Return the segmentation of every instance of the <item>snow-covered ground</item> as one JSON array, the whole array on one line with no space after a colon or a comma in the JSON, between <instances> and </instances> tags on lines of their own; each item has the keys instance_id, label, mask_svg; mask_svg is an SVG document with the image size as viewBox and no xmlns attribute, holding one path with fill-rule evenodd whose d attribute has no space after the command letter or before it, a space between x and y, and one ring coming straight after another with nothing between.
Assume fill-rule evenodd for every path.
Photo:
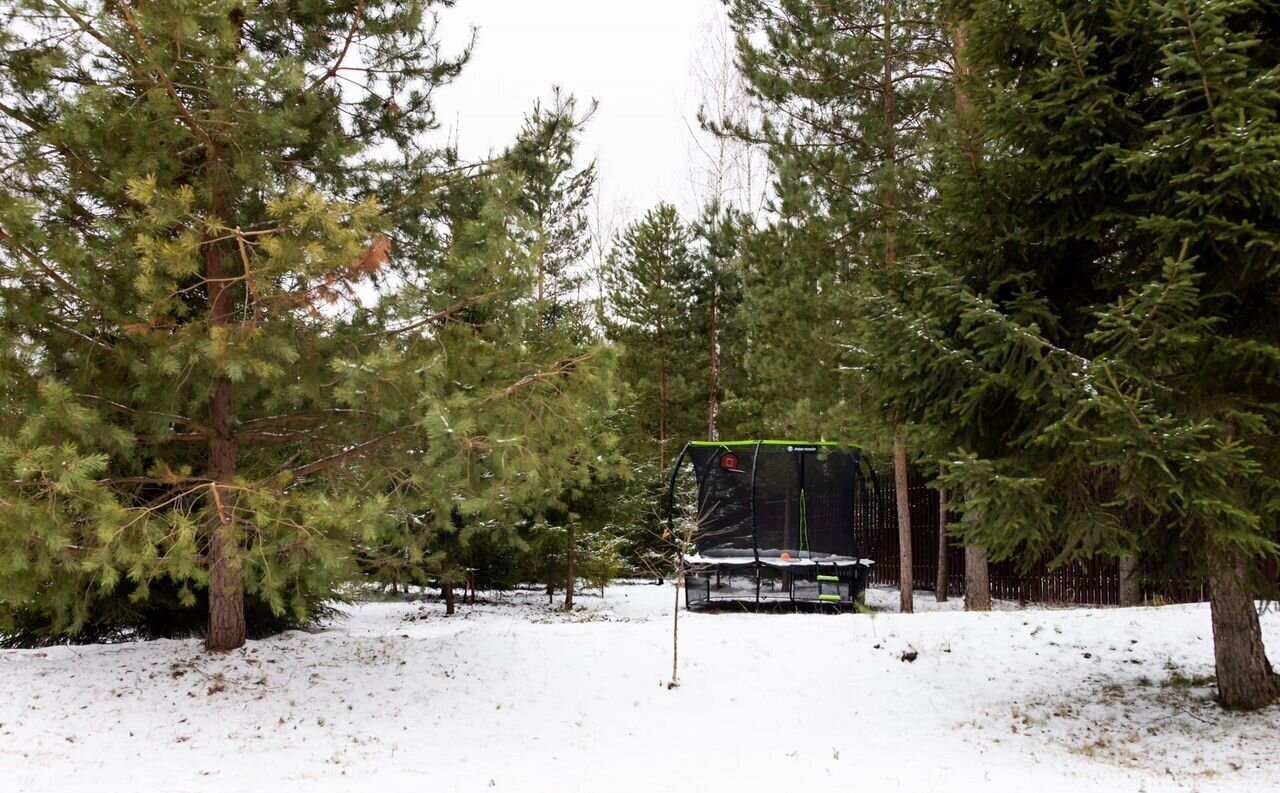
<instances>
[{"instance_id":1,"label":"snow-covered ground","mask_svg":"<svg viewBox=\"0 0 1280 793\"><path fill-rule=\"evenodd\" d=\"M874 590L875 615L681 613L681 686L670 691L672 588L630 584L582 598L573 615L552 612L534 592L500 596L446 619L438 602L364 604L323 632L284 634L224 656L207 655L194 640L0 652L0 791L288 791L329 790L588 792L854 790L1049 791L1280 790L1280 707L1246 716L1222 714L1209 700L1212 657L1207 606L1173 606L1155 609L1005 610L980 615L933 607L931 596L917 599L923 614L897 615L897 592ZM1262 618L1274 664L1280 657L1280 615Z\"/></svg>"}]
</instances>

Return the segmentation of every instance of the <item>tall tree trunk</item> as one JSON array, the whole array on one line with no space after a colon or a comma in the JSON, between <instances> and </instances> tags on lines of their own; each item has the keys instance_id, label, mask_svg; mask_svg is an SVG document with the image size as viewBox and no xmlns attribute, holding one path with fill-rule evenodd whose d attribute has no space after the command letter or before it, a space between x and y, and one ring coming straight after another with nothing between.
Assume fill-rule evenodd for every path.
<instances>
[{"instance_id":1,"label":"tall tree trunk","mask_svg":"<svg viewBox=\"0 0 1280 793\"><path fill-rule=\"evenodd\" d=\"M665 455L668 438L668 431L667 427L669 404L668 379L668 363L666 357L663 333L664 325L661 313L659 313L656 321L658 356L659 354L659 445L660 471L666 471Z\"/></svg>"},{"instance_id":2,"label":"tall tree trunk","mask_svg":"<svg viewBox=\"0 0 1280 793\"><path fill-rule=\"evenodd\" d=\"M446 606L446 616L451 616L455 614L456 606L454 586L452 583L442 582L442 593Z\"/></svg>"},{"instance_id":3,"label":"tall tree trunk","mask_svg":"<svg viewBox=\"0 0 1280 793\"><path fill-rule=\"evenodd\" d=\"M957 121L963 132L963 142L962 147L974 175L978 175L979 154L978 147L975 142L974 115L972 102L965 83L970 73L966 55L967 39L967 27L962 21L953 27L953 46L955 85L955 106Z\"/></svg>"},{"instance_id":4,"label":"tall tree trunk","mask_svg":"<svg viewBox=\"0 0 1280 793\"><path fill-rule=\"evenodd\" d=\"M692 530L687 530L684 536L677 540L679 551L676 560L676 581L673 613L672 658L672 676L666 687L670 690L679 686L678 674L679 652L679 628L680 596L686 585L686 569L684 561L684 554L692 542Z\"/></svg>"},{"instance_id":5,"label":"tall tree trunk","mask_svg":"<svg viewBox=\"0 0 1280 793\"><path fill-rule=\"evenodd\" d=\"M912 536L908 480L907 453L904 434L902 428L898 426L894 438L894 456L895 484L900 550L900 613L912 613L914 589L913 580L913 569Z\"/></svg>"},{"instance_id":6,"label":"tall tree trunk","mask_svg":"<svg viewBox=\"0 0 1280 793\"><path fill-rule=\"evenodd\" d=\"M1118 563L1119 585L1119 605L1123 607L1133 607L1139 604L1141 597L1140 580L1138 576L1136 556L1122 556Z\"/></svg>"},{"instance_id":7,"label":"tall tree trunk","mask_svg":"<svg viewBox=\"0 0 1280 793\"><path fill-rule=\"evenodd\" d=\"M1218 547L1217 543L1210 542L1207 555L1207 565L1217 684L1220 704L1228 709L1255 710L1267 706L1280 696L1280 683L1270 665L1263 645L1260 624L1247 577L1247 557L1237 549Z\"/></svg>"},{"instance_id":8,"label":"tall tree trunk","mask_svg":"<svg viewBox=\"0 0 1280 793\"><path fill-rule=\"evenodd\" d=\"M575 527L571 521L567 527L566 583L564 609L569 612L573 609L574 601L574 593L576 584L575 577L576 548Z\"/></svg>"},{"instance_id":9,"label":"tall tree trunk","mask_svg":"<svg viewBox=\"0 0 1280 793\"><path fill-rule=\"evenodd\" d=\"M897 237L895 93L893 74L894 50L894 34L891 3L885 0L883 7L883 82L881 88L883 103L885 138L884 143L884 159L887 172L882 196L885 240L884 263L886 271L895 270L898 257ZM912 614L914 596L912 540L906 446L902 426L895 428L894 443L895 484L900 550L900 612Z\"/></svg>"},{"instance_id":10,"label":"tall tree trunk","mask_svg":"<svg viewBox=\"0 0 1280 793\"><path fill-rule=\"evenodd\" d=\"M236 649L244 644L246 633L239 533L237 525L237 492L234 485L238 464L238 444L234 423L235 408L232 382L223 374L217 373L212 380L208 400L210 434L209 441L210 499L212 503L208 558L210 576L209 589L209 623L206 641L208 649L218 651ZM233 286L237 274L226 264L223 244L206 242L204 252L205 287L209 302L209 323L211 335L226 330L233 323L235 306Z\"/></svg>"},{"instance_id":11,"label":"tall tree trunk","mask_svg":"<svg viewBox=\"0 0 1280 793\"><path fill-rule=\"evenodd\" d=\"M719 285L718 281L713 284L711 297L710 316L710 385L708 405L708 421L707 440L712 441L718 440L718 429L717 425L718 413L719 367L718 328L718 309Z\"/></svg>"},{"instance_id":12,"label":"tall tree trunk","mask_svg":"<svg viewBox=\"0 0 1280 793\"><path fill-rule=\"evenodd\" d=\"M542 244L539 248L537 263L537 286L536 290L538 311L537 320L537 328L542 329L544 325L545 307L544 303L545 299L545 231L543 219L539 216L538 234Z\"/></svg>"},{"instance_id":13,"label":"tall tree trunk","mask_svg":"<svg viewBox=\"0 0 1280 793\"><path fill-rule=\"evenodd\" d=\"M897 242L898 224L896 198L896 150L895 87L893 71L894 57L894 30L891 12L894 5L889 0L885 0L883 7L883 78L882 91L885 128L884 159L888 171L884 189L883 203L885 230L885 261L887 269L893 270L898 257Z\"/></svg>"},{"instance_id":14,"label":"tall tree trunk","mask_svg":"<svg viewBox=\"0 0 1280 793\"><path fill-rule=\"evenodd\" d=\"M965 611L990 611L992 606L991 600L988 558L985 549L971 545L965 547Z\"/></svg>"},{"instance_id":15,"label":"tall tree trunk","mask_svg":"<svg viewBox=\"0 0 1280 793\"><path fill-rule=\"evenodd\" d=\"M948 566L948 538L947 534L948 512L948 491L944 488L939 490L939 519L937 569L935 588L936 600L940 603L947 602L949 593Z\"/></svg>"}]
</instances>

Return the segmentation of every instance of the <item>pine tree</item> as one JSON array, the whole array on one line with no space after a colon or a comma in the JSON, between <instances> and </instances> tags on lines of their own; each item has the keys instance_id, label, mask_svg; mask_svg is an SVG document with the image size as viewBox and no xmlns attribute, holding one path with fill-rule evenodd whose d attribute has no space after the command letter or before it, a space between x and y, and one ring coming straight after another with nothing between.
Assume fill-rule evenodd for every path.
<instances>
[{"instance_id":1,"label":"pine tree","mask_svg":"<svg viewBox=\"0 0 1280 793\"><path fill-rule=\"evenodd\" d=\"M579 118L576 100L556 89L550 109L544 109L540 101L526 120L516 142L505 154L506 163L523 177L521 207L530 223L523 236L537 264L537 299L543 307L543 318L540 326L553 325L567 317L582 326L587 318L580 309L586 306L580 291L586 276L580 269L590 246L588 210L596 185L596 166L594 162L579 168L575 161L581 128L588 123L595 110L594 102Z\"/></svg>"},{"instance_id":2,"label":"pine tree","mask_svg":"<svg viewBox=\"0 0 1280 793\"><path fill-rule=\"evenodd\" d=\"M862 312L858 298L870 288L895 292L904 289L906 261L918 253L922 205L928 200L926 142L930 121L940 113L948 85L946 39L933 3L916 0L848 0L823 4L762 0L735 0L731 11L739 36L740 63L756 97L765 105L766 122L757 130L736 128L737 135L765 141L778 177L778 224L759 241L761 256L753 268L760 283L748 285L749 315L767 318L769 333L794 335L801 326L816 329L792 344L771 345L773 352L756 354L757 381L785 382L785 391L769 400L794 405L791 431L847 436L849 432L892 446L900 536L901 609L912 610L910 511L907 486L907 416L854 369L842 376L835 373L846 360L842 350L865 348L864 332L877 332L855 319ZM795 372L795 360L812 361L806 373ZM882 437L884 424L893 427L890 439ZM796 392L807 395L809 402L793 400Z\"/></svg>"},{"instance_id":3,"label":"pine tree","mask_svg":"<svg viewBox=\"0 0 1280 793\"><path fill-rule=\"evenodd\" d=\"M603 319L608 339L621 344L620 373L635 395L640 436L637 449L656 463L661 472L673 458L672 441L695 436L705 425L705 407L703 343L693 331L692 307L697 288L697 264L690 231L674 207L663 203L623 231L609 259L605 273L608 304Z\"/></svg>"},{"instance_id":4,"label":"pine tree","mask_svg":"<svg viewBox=\"0 0 1280 793\"><path fill-rule=\"evenodd\" d=\"M522 178L520 205L528 224L517 234L536 263L536 302L540 315L530 342L543 350L557 349L562 357L583 351L596 341L596 329L590 324L589 296L581 293L587 276L583 270L590 245L588 210L597 183L595 162L579 168L576 161L581 130L595 111L594 104L579 116L575 99L556 90L550 110L538 103L527 118L514 146L505 153L506 164ZM609 454L608 461L592 465L593 482L585 489L577 485L561 496L546 521L538 523L535 555L546 561L541 573L551 595L556 579L565 581L565 610L572 610L578 557L577 531L584 512L594 510L590 500L609 488L624 464L620 458ZM611 451L616 435L603 425L590 428L590 434L599 440L602 451ZM599 541L599 526L593 526L596 547L610 553L610 544Z\"/></svg>"},{"instance_id":5,"label":"pine tree","mask_svg":"<svg viewBox=\"0 0 1280 793\"><path fill-rule=\"evenodd\" d=\"M552 494L590 478L591 435L567 430L561 414L591 420L612 403L610 356L595 347L564 358L526 343L539 314L532 292L537 267L512 232L523 223L519 178L502 169L465 168L451 152L421 146L433 126L430 93L457 73L466 57L441 58L428 2L339 2L303 7L216 2L201 5L33 2L15 10L3 42L3 180L0 184L0 329L5 406L1 419L0 629L49 639L174 622L207 600L209 648L228 650L265 625L246 625L245 610L305 622L357 568L442 557L435 539L502 530L498 516L539 514ZM403 544L396 560L368 550ZM405 534L427 524L435 534Z\"/></svg>"}]
</instances>

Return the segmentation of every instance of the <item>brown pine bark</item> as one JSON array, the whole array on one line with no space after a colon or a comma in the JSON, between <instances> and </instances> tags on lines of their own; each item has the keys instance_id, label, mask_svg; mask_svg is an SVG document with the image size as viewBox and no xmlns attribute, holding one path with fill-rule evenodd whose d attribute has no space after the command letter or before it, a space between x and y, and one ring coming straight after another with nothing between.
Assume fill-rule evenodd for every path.
<instances>
[{"instance_id":1,"label":"brown pine bark","mask_svg":"<svg viewBox=\"0 0 1280 793\"><path fill-rule=\"evenodd\" d=\"M1130 607L1137 606L1141 599L1141 592L1140 581L1137 571L1137 559L1133 556L1125 556L1120 558L1118 565L1119 581L1119 606L1124 607Z\"/></svg>"},{"instance_id":2,"label":"brown pine bark","mask_svg":"<svg viewBox=\"0 0 1280 793\"><path fill-rule=\"evenodd\" d=\"M455 614L456 606L455 593L453 584L448 582L442 583L442 594L444 598L446 606L446 616L451 616Z\"/></svg>"},{"instance_id":3,"label":"brown pine bark","mask_svg":"<svg viewBox=\"0 0 1280 793\"><path fill-rule=\"evenodd\" d=\"M208 401L210 435L209 442L210 498L212 504L208 559L210 575L209 592L209 623L206 641L208 649L222 652L244 645L246 630L234 483L238 464L238 442L235 434L234 417L235 409L232 382L224 375L216 375L212 380ZM230 326L234 320L235 299L232 287L236 274L227 264L222 243L206 243L204 253L205 288L209 301L209 324L211 334Z\"/></svg>"},{"instance_id":4,"label":"brown pine bark","mask_svg":"<svg viewBox=\"0 0 1280 793\"><path fill-rule=\"evenodd\" d=\"M566 584L566 591L564 603L564 611L572 611L574 603L574 594L576 583L575 579L576 545L574 525L570 522L567 527Z\"/></svg>"},{"instance_id":5,"label":"brown pine bark","mask_svg":"<svg viewBox=\"0 0 1280 793\"><path fill-rule=\"evenodd\" d=\"M209 622L205 645L211 651L227 651L243 646L246 636L246 629L237 506L238 496L234 483L238 470L238 442L235 425L235 402L232 382L223 372L220 363L211 380L207 404L209 424L209 499L211 503L208 553L209 581ZM225 241L212 242L205 240L203 250L203 285L208 304L207 326L210 336L227 333L235 321L236 287L241 275L226 254ZM167 76L162 75L170 94L186 124L201 142L204 149L205 171L211 197L210 214L224 221L231 218L231 178L223 158L223 148L217 139L197 123L178 96ZM122 4L122 10L141 45L142 39L128 4ZM231 18L236 31L237 43L243 27L243 17L234 12Z\"/></svg>"},{"instance_id":6,"label":"brown pine bark","mask_svg":"<svg viewBox=\"0 0 1280 793\"><path fill-rule=\"evenodd\" d=\"M1206 561L1214 642L1215 666L1220 704L1225 708L1239 710L1256 710L1267 706L1280 697L1280 682L1269 663L1263 644L1259 619L1247 578L1247 557L1237 549L1223 549L1210 542Z\"/></svg>"},{"instance_id":7,"label":"brown pine bark","mask_svg":"<svg viewBox=\"0 0 1280 793\"><path fill-rule=\"evenodd\" d=\"M942 603L947 602L949 594L948 567L948 539L947 534L948 512L948 494L945 488L939 491L939 527L938 538L937 575L935 585L935 593L937 602Z\"/></svg>"},{"instance_id":8,"label":"brown pine bark","mask_svg":"<svg viewBox=\"0 0 1280 793\"><path fill-rule=\"evenodd\" d=\"M913 561L907 461L907 454L904 435L900 426L894 435L894 456L895 484L900 550L900 613L912 613L914 589L912 565Z\"/></svg>"}]
</instances>

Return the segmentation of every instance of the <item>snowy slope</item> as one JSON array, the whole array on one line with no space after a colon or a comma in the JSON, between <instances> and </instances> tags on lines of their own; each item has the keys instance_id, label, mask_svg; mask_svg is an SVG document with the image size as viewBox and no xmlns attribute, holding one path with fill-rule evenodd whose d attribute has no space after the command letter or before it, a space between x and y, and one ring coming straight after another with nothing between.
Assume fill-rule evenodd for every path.
<instances>
[{"instance_id":1,"label":"snowy slope","mask_svg":"<svg viewBox=\"0 0 1280 793\"><path fill-rule=\"evenodd\" d=\"M913 790L941 785L949 791L1280 790L1280 708L1242 717L1219 713L1195 678L1212 673L1209 618L1205 605L1123 610L1050 610L854 615L681 614L682 686L669 691L672 588L637 585L609 588L605 598L585 596L575 615L555 614L533 593L505 596L446 619L439 603L373 603L354 608L347 619L318 634L291 633L224 656L207 656L193 640L0 652L0 791L205 790L366 790L376 785L406 791L656 791L680 787L698 791ZM1274 663L1280 659L1280 616L1269 612L1263 620ZM872 602L890 609L897 592L875 591Z\"/></svg>"}]
</instances>

